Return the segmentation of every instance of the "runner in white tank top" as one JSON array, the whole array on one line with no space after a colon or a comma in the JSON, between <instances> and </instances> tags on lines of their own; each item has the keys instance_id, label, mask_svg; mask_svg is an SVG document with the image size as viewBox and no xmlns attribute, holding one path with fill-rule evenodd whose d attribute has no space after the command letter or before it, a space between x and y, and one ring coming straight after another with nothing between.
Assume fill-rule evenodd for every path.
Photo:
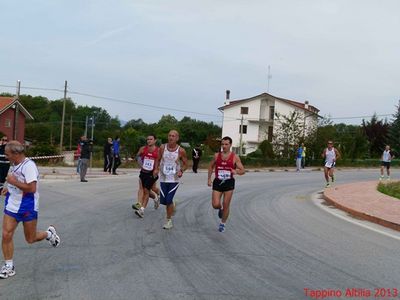
<instances>
[{"instance_id":1,"label":"runner in white tank top","mask_svg":"<svg viewBox=\"0 0 400 300\"><path fill-rule=\"evenodd\" d=\"M160 203L166 206L166 216L167 220L163 227L165 229L170 229L173 227L172 220L172 215L174 214L175 204L173 199L176 191L179 185L179 180L183 175L184 172L187 168L187 157L185 149L181 147L176 143L179 141L179 133L175 130L171 130L168 135L168 144L161 145L156 165L155 174L160 174Z\"/></svg>"},{"instance_id":2,"label":"runner in white tank top","mask_svg":"<svg viewBox=\"0 0 400 300\"><path fill-rule=\"evenodd\" d=\"M390 165L391 161L394 157L389 145L386 145L385 149L383 152L381 159L381 173L380 180L384 179L384 170L386 167L387 176L387 180L390 180Z\"/></svg>"},{"instance_id":3,"label":"runner in white tank top","mask_svg":"<svg viewBox=\"0 0 400 300\"><path fill-rule=\"evenodd\" d=\"M329 178L330 177L332 181L332 184L335 180L334 171L334 169L337 159L340 159L340 155L339 151L335 148L333 147L333 143L332 141L328 141L328 143L327 148L325 148L322 154L322 156L325 160L324 170L324 174L326 182L326 187L330 187Z\"/></svg>"}]
</instances>

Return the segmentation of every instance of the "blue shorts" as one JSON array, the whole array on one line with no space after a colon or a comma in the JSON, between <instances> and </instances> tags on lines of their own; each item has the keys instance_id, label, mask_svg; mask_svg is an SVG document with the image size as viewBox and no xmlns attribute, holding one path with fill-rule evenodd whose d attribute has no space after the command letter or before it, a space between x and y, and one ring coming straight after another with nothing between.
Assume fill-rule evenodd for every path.
<instances>
[{"instance_id":1,"label":"blue shorts","mask_svg":"<svg viewBox=\"0 0 400 300\"><path fill-rule=\"evenodd\" d=\"M37 220L38 216L38 212L36 211L29 211L18 213L14 213L4 209L4 214L8 215L14 218L18 222L26 222L34 220Z\"/></svg>"},{"instance_id":2,"label":"blue shorts","mask_svg":"<svg viewBox=\"0 0 400 300\"><path fill-rule=\"evenodd\" d=\"M172 204L175 193L179 185L179 183L175 182L171 183L167 182L160 182L160 204L167 205L168 205Z\"/></svg>"}]
</instances>

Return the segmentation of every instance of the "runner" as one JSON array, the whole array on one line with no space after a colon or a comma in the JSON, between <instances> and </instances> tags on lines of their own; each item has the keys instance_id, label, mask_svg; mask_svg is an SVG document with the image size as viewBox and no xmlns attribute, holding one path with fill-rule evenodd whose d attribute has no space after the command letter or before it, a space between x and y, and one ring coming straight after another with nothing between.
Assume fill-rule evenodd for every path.
<instances>
[{"instance_id":1,"label":"runner","mask_svg":"<svg viewBox=\"0 0 400 300\"><path fill-rule=\"evenodd\" d=\"M175 204L173 200L176 191L179 185L179 181L187 167L187 156L185 150L176 143L179 141L179 133L175 130L171 130L168 135L168 143L161 145L156 165L157 167L154 174L160 173L160 203L166 206L166 222L163 227L165 229L171 229L173 226L171 219L175 209Z\"/></svg>"},{"instance_id":2,"label":"runner","mask_svg":"<svg viewBox=\"0 0 400 300\"><path fill-rule=\"evenodd\" d=\"M25 157L23 145L17 141L10 141L5 148L5 153L12 165L10 169L10 173L7 177L7 186L2 190L2 195L6 195L3 220L2 241L2 247L5 263L0 272L0 278L3 279L16 275L13 259L14 246L13 239L14 234L19 222L23 221L24 232L26 241L30 244L46 239L53 247L57 247L60 243L60 239L54 226L50 225L46 231L37 231L38 212L39 202L38 183L39 173L35 163L31 160Z\"/></svg>"},{"instance_id":3,"label":"runner","mask_svg":"<svg viewBox=\"0 0 400 300\"><path fill-rule=\"evenodd\" d=\"M230 208L230 204L235 186L235 182L234 175L241 175L245 174L245 170L239 156L230 151L232 143L232 139L227 136L221 140L222 152L216 153L208 169L208 186L212 186L212 205L214 209L218 209L218 216L221 220L218 229L221 233L225 231L225 224L229 216ZM212 174L215 167L215 177L212 182ZM221 206L221 199L223 195L223 202Z\"/></svg>"},{"instance_id":4,"label":"runner","mask_svg":"<svg viewBox=\"0 0 400 300\"><path fill-rule=\"evenodd\" d=\"M326 182L326 187L330 187L329 178L330 176L332 181L332 184L335 180L334 170L336 162L341 156L339 152L336 148L333 147L333 143L332 141L328 141L327 146L324 150L322 154L322 156L325 160L324 170L324 174Z\"/></svg>"},{"instance_id":5,"label":"runner","mask_svg":"<svg viewBox=\"0 0 400 300\"><path fill-rule=\"evenodd\" d=\"M387 180L390 180L390 168L391 160L394 159L394 156L391 150L389 145L386 145L385 149L383 152L381 159L381 173L380 180L384 179L384 170L386 167L387 176Z\"/></svg>"},{"instance_id":6,"label":"runner","mask_svg":"<svg viewBox=\"0 0 400 300\"><path fill-rule=\"evenodd\" d=\"M155 186L155 184L159 176L154 174L155 164L157 159L159 150L156 146L156 135L149 135L147 138L147 145L140 148L136 156L138 163L141 167L139 178L139 192L141 189L141 193L138 193L139 198L138 198L140 206L135 212L139 217L144 218L144 211L147 205L151 191ZM156 210L159 205L159 199L157 196L154 200L154 206ZM134 209L138 207L134 205Z\"/></svg>"}]
</instances>

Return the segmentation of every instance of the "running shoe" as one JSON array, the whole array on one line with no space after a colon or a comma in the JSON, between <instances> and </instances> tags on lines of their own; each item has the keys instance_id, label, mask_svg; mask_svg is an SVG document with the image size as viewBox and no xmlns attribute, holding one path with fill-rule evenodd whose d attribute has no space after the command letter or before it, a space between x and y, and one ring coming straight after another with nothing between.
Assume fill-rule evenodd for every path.
<instances>
[{"instance_id":1,"label":"running shoe","mask_svg":"<svg viewBox=\"0 0 400 300\"><path fill-rule=\"evenodd\" d=\"M387 180L390 181L391 179L390 175L389 177L388 175Z\"/></svg>"},{"instance_id":2,"label":"running shoe","mask_svg":"<svg viewBox=\"0 0 400 300\"><path fill-rule=\"evenodd\" d=\"M221 220L223 215L223 210L221 207L218 211L218 216Z\"/></svg>"},{"instance_id":3,"label":"running shoe","mask_svg":"<svg viewBox=\"0 0 400 300\"><path fill-rule=\"evenodd\" d=\"M47 232L50 232L51 234L50 238L46 238L53 247L58 247L60 243L60 238L57 234L55 227L52 225L50 225L47 230Z\"/></svg>"},{"instance_id":4,"label":"running shoe","mask_svg":"<svg viewBox=\"0 0 400 300\"><path fill-rule=\"evenodd\" d=\"M139 210L141 207L140 203L136 202L138 203L136 203L132 205L132 209L137 210Z\"/></svg>"},{"instance_id":5,"label":"running shoe","mask_svg":"<svg viewBox=\"0 0 400 300\"><path fill-rule=\"evenodd\" d=\"M153 198L154 204L154 209L158 209L158 208L160 205L160 197L157 193L154 199Z\"/></svg>"},{"instance_id":6,"label":"running shoe","mask_svg":"<svg viewBox=\"0 0 400 300\"><path fill-rule=\"evenodd\" d=\"M224 232L225 230L225 224L221 223L219 225L218 231L220 232Z\"/></svg>"},{"instance_id":7,"label":"running shoe","mask_svg":"<svg viewBox=\"0 0 400 300\"><path fill-rule=\"evenodd\" d=\"M380 181L384 179L384 178L383 174L382 177L381 175L379 179Z\"/></svg>"},{"instance_id":8,"label":"running shoe","mask_svg":"<svg viewBox=\"0 0 400 300\"><path fill-rule=\"evenodd\" d=\"M16 274L14 266L12 267L5 265L1 268L0 273L0 279L6 279L6 278L14 276Z\"/></svg>"},{"instance_id":9,"label":"running shoe","mask_svg":"<svg viewBox=\"0 0 400 300\"><path fill-rule=\"evenodd\" d=\"M172 229L173 226L172 221L171 219L168 219L166 223L163 225L163 229L168 229L166 230Z\"/></svg>"},{"instance_id":10,"label":"running shoe","mask_svg":"<svg viewBox=\"0 0 400 300\"><path fill-rule=\"evenodd\" d=\"M135 210L135 213L138 217L143 218L144 218L144 211L140 209L139 210Z\"/></svg>"}]
</instances>

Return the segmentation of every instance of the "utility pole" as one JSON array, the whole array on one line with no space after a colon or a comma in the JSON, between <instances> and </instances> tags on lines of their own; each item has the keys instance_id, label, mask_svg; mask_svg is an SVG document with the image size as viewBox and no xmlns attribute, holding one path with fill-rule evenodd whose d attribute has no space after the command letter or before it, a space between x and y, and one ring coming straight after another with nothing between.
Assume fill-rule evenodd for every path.
<instances>
[{"instance_id":1,"label":"utility pole","mask_svg":"<svg viewBox=\"0 0 400 300\"><path fill-rule=\"evenodd\" d=\"M70 136L69 147L70 152L72 148L72 116L71 114L70 121Z\"/></svg>"},{"instance_id":2,"label":"utility pole","mask_svg":"<svg viewBox=\"0 0 400 300\"><path fill-rule=\"evenodd\" d=\"M94 130L94 117L95 119L94 114L91 118L91 127L92 125L91 132L91 147L93 147ZM90 172L92 169L92 163L93 159L92 158L92 153L94 152L90 151ZM91 148L92 150L94 149L92 148Z\"/></svg>"},{"instance_id":3,"label":"utility pole","mask_svg":"<svg viewBox=\"0 0 400 300\"><path fill-rule=\"evenodd\" d=\"M19 79L17 82L16 98L17 102L15 104L15 108L14 125L14 132L13 139L16 140L17 140L18 136L18 125L19 111L19 107L18 103L20 95L20 91L21 83Z\"/></svg>"},{"instance_id":4,"label":"utility pole","mask_svg":"<svg viewBox=\"0 0 400 300\"><path fill-rule=\"evenodd\" d=\"M60 154L61 154L63 147L63 142L64 128L65 110L66 104L67 86L67 81L65 81L64 93L63 106L62 116L61 127L60 145Z\"/></svg>"},{"instance_id":5,"label":"utility pole","mask_svg":"<svg viewBox=\"0 0 400 300\"><path fill-rule=\"evenodd\" d=\"M241 118L240 133L240 141L239 152L239 156L243 155L242 154L242 143L243 127L243 113Z\"/></svg>"},{"instance_id":6,"label":"utility pole","mask_svg":"<svg viewBox=\"0 0 400 300\"><path fill-rule=\"evenodd\" d=\"M270 80L272 77L272 75L270 73L270 65L268 65L268 70L267 85L267 93L269 93L269 90Z\"/></svg>"},{"instance_id":7,"label":"utility pole","mask_svg":"<svg viewBox=\"0 0 400 300\"><path fill-rule=\"evenodd\" d=\"M85 123L85 127L84 136L88 137L87 136L87 130L88 120L88 116L86 116Z\"/></svg>"}]
</instances>

